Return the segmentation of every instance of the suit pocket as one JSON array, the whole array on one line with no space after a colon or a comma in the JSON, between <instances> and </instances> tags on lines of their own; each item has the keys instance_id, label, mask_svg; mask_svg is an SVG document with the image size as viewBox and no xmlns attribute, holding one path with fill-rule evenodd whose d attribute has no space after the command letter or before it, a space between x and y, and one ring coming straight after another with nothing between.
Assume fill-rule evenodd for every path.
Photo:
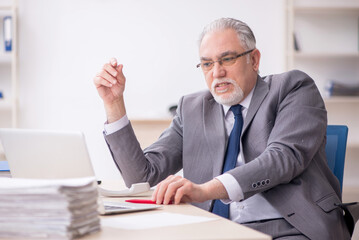
<instances>
[{"instance_id":1,"label":"suit pocket","mask_svg":"<svg viewBox=\"0 0 359 240\"><path fill-rule=\"evenodd\" d=\"M317 205L324 211L328 213L329 212L337 208L338 208L338 204L342 203L341 202L337 195L335 193L331 193L333 194L328 195L321 199L316 202Z\"/></svg>"}]
</instances>

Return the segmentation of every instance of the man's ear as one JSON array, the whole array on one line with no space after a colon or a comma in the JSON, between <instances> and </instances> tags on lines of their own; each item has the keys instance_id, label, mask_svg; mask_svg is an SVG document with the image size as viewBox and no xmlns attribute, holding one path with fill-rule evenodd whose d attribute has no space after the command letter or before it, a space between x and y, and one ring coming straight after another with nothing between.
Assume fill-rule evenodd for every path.
<instances>
[{"instance_id":1,"label":"man's ear","mask_svg":"<svg viewBox=\"0 0 359 240\"><path fill-rule=\"evenodd\" d=\"M259 50L258 49L254 49L252 53L250 54L252 67L255 72L258 72L260 61L261 54Z\"/></svg>"}]
</instances>

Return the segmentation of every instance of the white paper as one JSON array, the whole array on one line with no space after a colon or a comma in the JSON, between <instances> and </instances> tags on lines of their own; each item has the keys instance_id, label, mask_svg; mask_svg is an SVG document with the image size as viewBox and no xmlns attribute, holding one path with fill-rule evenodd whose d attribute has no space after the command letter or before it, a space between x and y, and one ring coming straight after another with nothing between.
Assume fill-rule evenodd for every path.
<instances>
[{"instance_id":1,"label":"white paper","mask_svg":"<svg viewBox=\"0 0 359 240\"><path fill-rule=\"evenodd\" d=\"M132 216L127 216L123 215L118 217L104 218L101 219L101 225L104 226L125 229L134 230L154 228L187 224L199 223L209 221L216 220L216 218L212 218L200 216L196 216L164 212L162 213L147 214Z\"/></svg>"},{"instance_id":2,"label":"white paper","mask_svg":"<svg viewBox=\"0 0 359 240\"><path fill-rule=\"evenodd\" d=\"M98 207L97 203L98 195L94 177L87 178L67 179L36 179L0 178L0 238L24 238L41 239L45 238L52 239L71 239L100 229L100 220L97 212Z\"/></svg>"}]
</instances>

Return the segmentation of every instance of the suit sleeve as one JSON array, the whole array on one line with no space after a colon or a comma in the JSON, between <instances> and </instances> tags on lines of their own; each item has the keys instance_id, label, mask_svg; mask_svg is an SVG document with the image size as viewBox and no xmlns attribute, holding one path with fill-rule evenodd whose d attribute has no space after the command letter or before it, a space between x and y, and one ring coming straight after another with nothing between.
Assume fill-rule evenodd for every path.
<instances>
[{"instance_id":1,"label":"suit sleeve","mask_svg":"<svg viewBox=\"0 0 359 240\"><path fill-rule=\"evenodd\" d=\"M278 185L288 183L305 171L320 148L325 140L327 122L324 104L319 92L313 80L307 75L298 71L293 71L285 75L285 79L279 82L278 86L271 86L279 97L273 99L271 104L277 105L272 127L267 127L266 131L270 131L266 147L262 153L254 159L246 159L247 163L228 172L233 175L241 186L245 199L257 193L265 191Z\"/></svg>"},{"instance_id":2,"label":"suit sleeve","mask_svg":"<svg viewBox=\"0 0 359 240\"><path fill-rule=\"evenodd\" d=\"M178 172L182 167L182 125L180 116L182 99L181 99L177 112L169 128L164 131L156 142L146 149L142 150L133 130L132 125L130 124L114 133L104 136L116 165L121 173L127 187L130 187L132 183L145 182L149 182L152 187L164 179L169 175Z\"/></svg>"}]
</instances>

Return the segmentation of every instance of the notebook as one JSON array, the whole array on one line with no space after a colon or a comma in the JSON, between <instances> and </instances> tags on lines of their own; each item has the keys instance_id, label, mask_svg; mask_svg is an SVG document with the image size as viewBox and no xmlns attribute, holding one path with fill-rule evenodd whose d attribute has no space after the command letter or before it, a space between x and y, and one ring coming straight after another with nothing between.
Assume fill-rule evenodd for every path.
<instances>
[{"instance_id":1,"label":"notebook","mask_svg":"<svg viewBox=\"0 0 359 240\"><path fill-rule=\"evenodd\" d=\"M7 159L12 177L17 178L54 179L89 177L95 176L93 168L88 151L84 135L82 132L70 131L58 131L25 129L10 129L2 128L0 131L0 141L3 146L6 158ZM99 213L104 214L109 214L147 210L161 207L157 205L110 202L103 201L103 206L100 201ZM150 189L148 183L141 183L133 186L129 189L118 191L109 191L99 187L99 192L105 196L123 196L147 191Z\"/></svg>"}]
</instances>

